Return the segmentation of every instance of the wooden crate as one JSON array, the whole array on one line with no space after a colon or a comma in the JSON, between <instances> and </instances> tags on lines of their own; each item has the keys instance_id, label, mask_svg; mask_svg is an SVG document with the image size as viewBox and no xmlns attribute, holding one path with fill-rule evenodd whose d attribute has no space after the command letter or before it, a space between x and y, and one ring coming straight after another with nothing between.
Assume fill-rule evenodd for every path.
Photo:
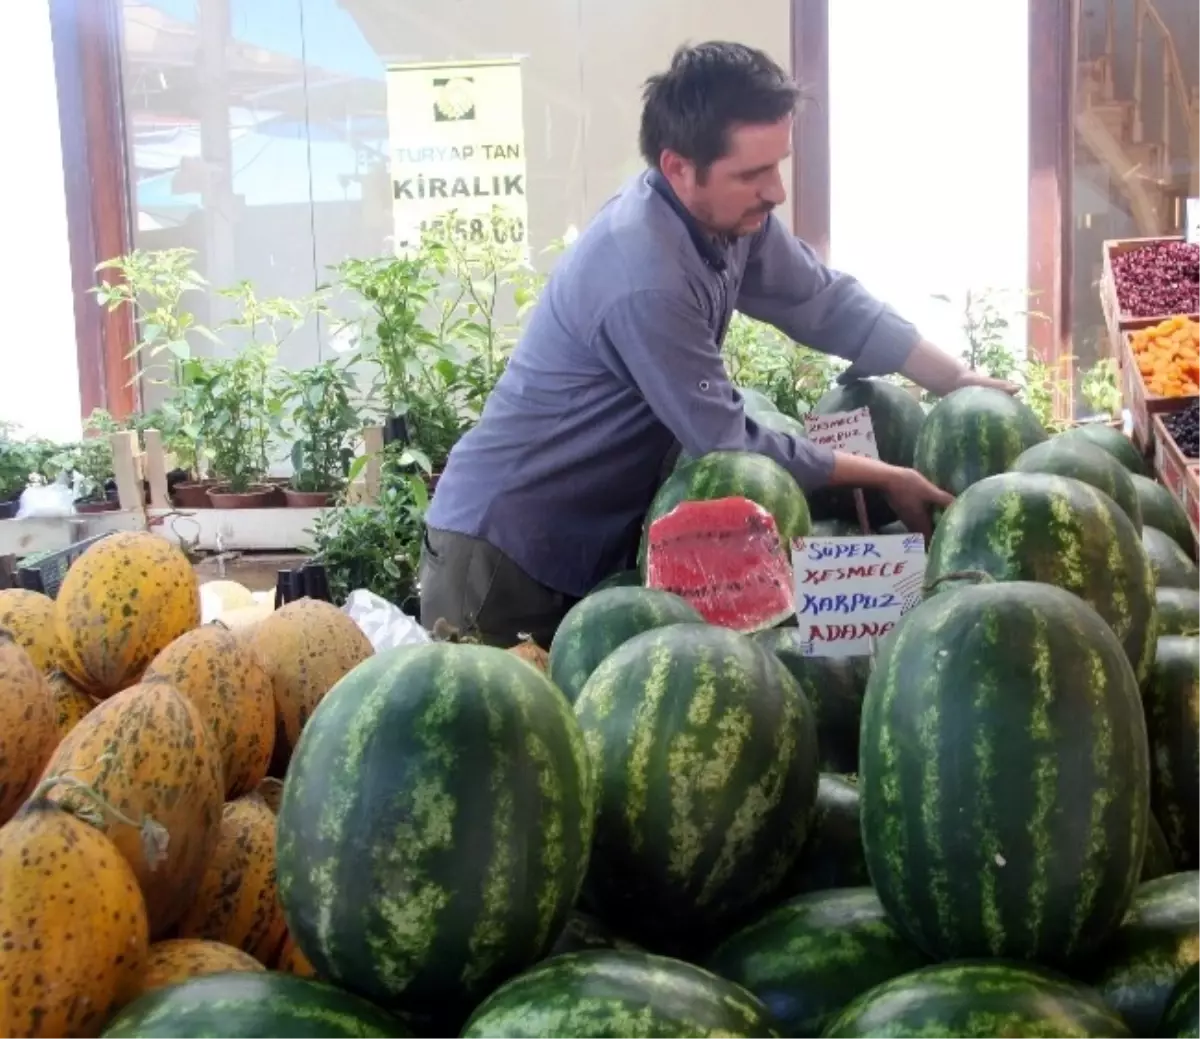
<instances>
[{"instance_id":1,"label":"wooden crate","mask_svg":"<svg viewBox=\"0 0 1200 1039\"><path fill-rule=\"evenodd\" d=\"M1190 520L1194 533L1200 536L1200 461L1189 459L1183 455L1163 421L1161 413L1152 417L1154 444L1154 468L1161 481L1182 504Z\"/></svg>"},{"instance_id":2,"label":"wooden crate","mask_svg":"<svg viewBox=\"0 0 1200 1039\"><path fill-rule=\"evenodd\" d=\"M1137 318L1120 313L1112 261L1113 257L1148 245L1183 241L1182 235L1161 237L1107 240L1103 244L1102 276L1099 291L1101 307L1112 339L1120 334L1151 326L1176 315L1168 314ZM1195 313L1187 315L1194 319L1200 316Z\"/></svg>"},{"instance_id":3,"label":"wooden crate","mask_svg":"<svg viewBox=\"0 0 1200 1039\"><path fill-rule=\"evenodd\" d=\"M1157 414L1168 413L1182 409L1195 400L1196 396L1163 397L1154 395L1149 392L1137 364L1132 348L1132 334L1126 331L1121 338L1121 354L1120 367L1122 391L1125 406L1133 417L1133 440L1145 454L1150 455L1154 450L1154 436L1152 417Z\"/></svg>"}]
</instances>

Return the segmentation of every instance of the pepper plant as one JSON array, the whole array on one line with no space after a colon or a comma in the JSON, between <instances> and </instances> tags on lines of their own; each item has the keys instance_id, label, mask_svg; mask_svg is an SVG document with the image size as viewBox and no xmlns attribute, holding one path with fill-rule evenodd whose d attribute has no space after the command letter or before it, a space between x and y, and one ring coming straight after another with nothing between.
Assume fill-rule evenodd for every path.
<instances>
[{"instance_id":1,"label":"pepper plant","mask_svg":"<svg viewBox=\"0 0 1200 1039\"><path fill-rule=\"evenodd\" d=\"M291 455L294 489L307 492L337 492L345 485L353 451L353 436L362 426L357 412L350 399L357 389L354 373L350 369L351 359L332 359L297 371L281 370L282 396L285 412L284 426L294 438Z\"/></svg>"}]
</instances>

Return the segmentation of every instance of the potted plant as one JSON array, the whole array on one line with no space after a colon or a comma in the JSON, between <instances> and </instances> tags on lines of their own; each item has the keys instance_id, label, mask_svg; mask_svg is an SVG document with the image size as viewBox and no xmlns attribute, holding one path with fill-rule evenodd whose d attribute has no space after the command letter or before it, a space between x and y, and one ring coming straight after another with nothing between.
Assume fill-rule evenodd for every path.
<instances>
[{"instance_id":1,"label":"potted plant","mask_svg":"<svg viewBox=\"0 0 1200 1039\"><path fill-rule=\"evenodd\" d=\"M28 484L31 473L41 468L29 445L17 438L17 427L12 423L0 422L0 519L14 518L19 507L21 495Z\"/></svg>"},{"instance_id":2,"label":"potted plant","mask_svg":"<svg viewBox=\"0 0 1200 1039\"><path fill-rule=\"evenodd\" d=\"M44 470L47 477L53 479L61 475L73 486L76 511L80 513L94 513L119 510L119 502L108 488L113 478L111 446L105 438L89 437L78 442L62 445L57 453L47 461Z\"/></svg>"},{"instance_id":3,"label":"potted plant","mask_svg":"<svg viewBox=\"0 0 1200 1039\"><path fill-rule=\"evenodd\" d=\"M381 466L379 501L374 504L343 504L320 515L311 532L313 562L324 566L331 600L341 606L351 591L363 587L411 613L416 609L417 579L428 494L422 475L412 470L411 457L397 443L385 448Z\"/></svg>"},{"instance_id":4,"label":"potted plant","mask_svg":"<svg viewBox=\"0 0 1200 1039\"><path fill-rule=\"evenodd\" d=\"M285 425L294 438L291 454L293 473L290 485L284 489L288 505L294 507L323 507L328 505L332 497L344 488L353 454L353 436L362 425L349 397L357 388L350 366L351 360L332 359L300 370L281 372L282 394L285 411Z\"/></svg>"}]
</instances>

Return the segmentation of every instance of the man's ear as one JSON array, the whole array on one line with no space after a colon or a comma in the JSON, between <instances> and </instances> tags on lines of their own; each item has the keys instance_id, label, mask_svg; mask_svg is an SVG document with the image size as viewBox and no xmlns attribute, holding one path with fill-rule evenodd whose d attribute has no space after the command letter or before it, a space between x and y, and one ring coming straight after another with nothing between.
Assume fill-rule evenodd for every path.
<instances>
[{"instance_id":1,"label":"man's ear","mask_svg":"<svg viewBox=\"0 0 1200 1039\"><path fill-rule=\"evenodd\" d=\"M659 163L662 173L677 193L681 190L687 190L694 182L694 167L692 163L675 151L668 149L664 149L661 154Z\"/></svg>"}]
</instances>

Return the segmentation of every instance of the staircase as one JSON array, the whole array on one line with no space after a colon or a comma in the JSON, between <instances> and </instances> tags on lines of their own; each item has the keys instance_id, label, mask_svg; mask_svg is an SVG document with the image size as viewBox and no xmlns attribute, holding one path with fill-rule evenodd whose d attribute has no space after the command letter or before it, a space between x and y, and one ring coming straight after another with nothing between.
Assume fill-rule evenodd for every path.
<instances>
[{"instance_id":1,"label":"staircase","mask_svg":"<svg viewBox=\"0 0 1200 1039\"><path fill-rule=\"evenodd\" d=\"M1195 162L1200 134L1200 90L1186 82L1173 39L1152 0L1133 0L1135 29L1134 73L1131 98L1117 96L1114 71L1116 0L1107 3L1104 54L1081 57L1077 70L1077 99L1075 125L1078 140L1108 170L1115 187L1128 202L1140 236L1152 237L1175 231L1182 217L1182 198L1198 194L1199 171ZM1158 83L1151 88L1161 92L1161 109L1153 135L1147 131L1147 58L1159 57ZM1190 177L1184 178L1171 169L1172 155L1192 155ZM1172 132L1178 120L1186 126L1186 148L1173 147Z\"/></svg>"}]
</instances>

